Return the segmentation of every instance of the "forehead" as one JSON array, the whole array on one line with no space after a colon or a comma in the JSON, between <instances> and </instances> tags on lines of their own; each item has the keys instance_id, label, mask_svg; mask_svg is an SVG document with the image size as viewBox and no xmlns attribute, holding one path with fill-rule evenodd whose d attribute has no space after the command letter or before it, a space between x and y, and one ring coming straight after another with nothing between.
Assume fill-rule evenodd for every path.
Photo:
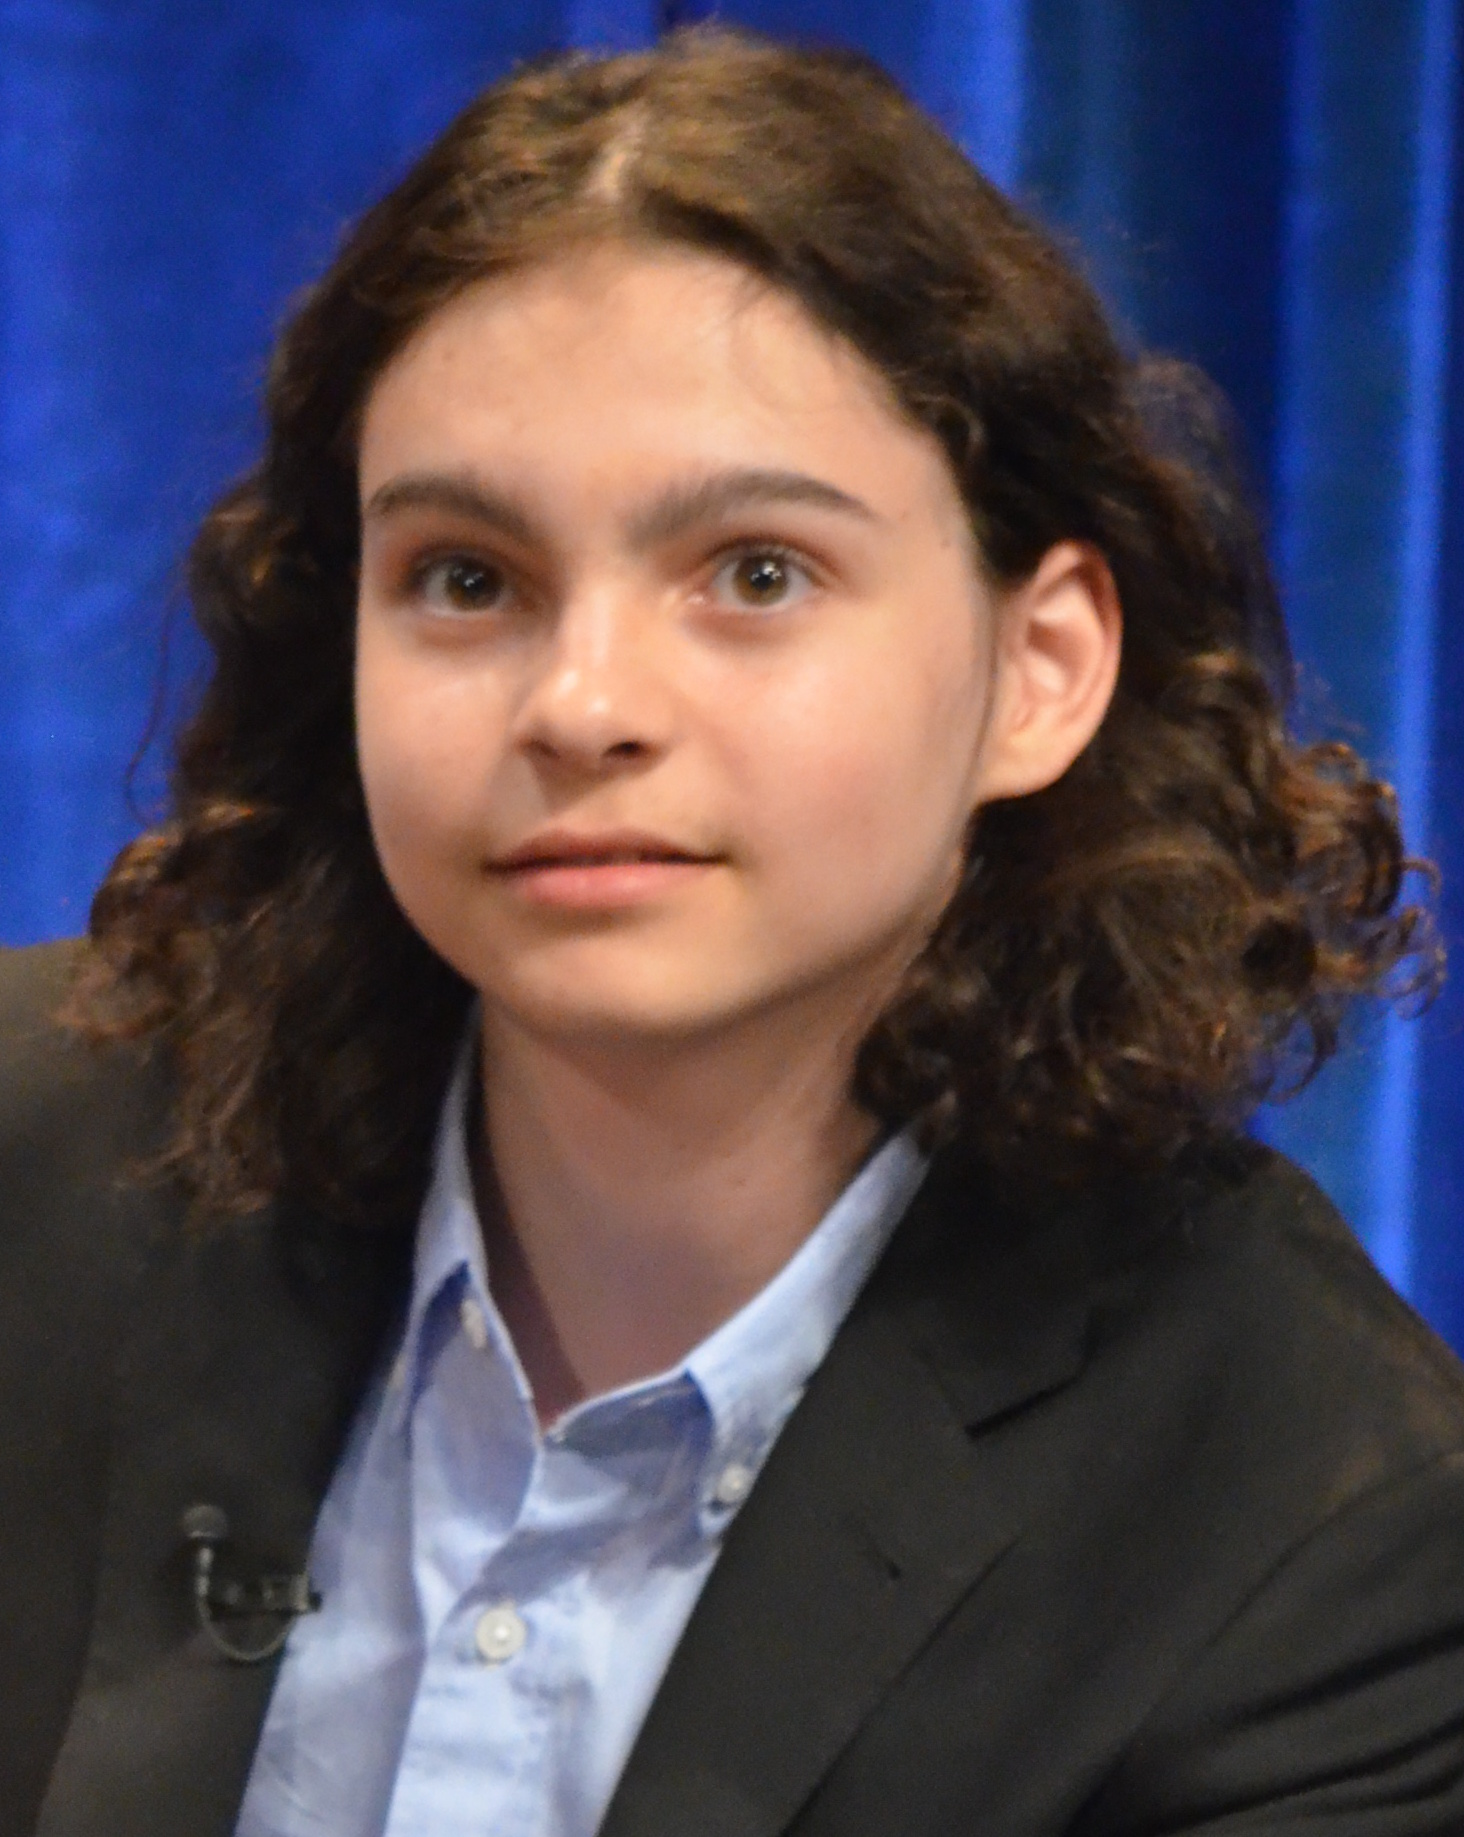
<instances>
[{"instance_id":1,"label":"forehead","mask_svg":"<svg viewBox=\"0 0 1464 1837\"><path fill-rule=\"evenodd\" d=\"M361 466L363 493L403 466L510 463L529 477L542 466L564 469L754 463L813 469L852 490L877 486L901 499L924 494L966 523L953 476L938 441L904 414L881 373L847 343L813 319L798 301L728 259L689 250L600 244L474 285L428 318L386 368L368 399L362 425Z\"/></svg>"}]
</instances>

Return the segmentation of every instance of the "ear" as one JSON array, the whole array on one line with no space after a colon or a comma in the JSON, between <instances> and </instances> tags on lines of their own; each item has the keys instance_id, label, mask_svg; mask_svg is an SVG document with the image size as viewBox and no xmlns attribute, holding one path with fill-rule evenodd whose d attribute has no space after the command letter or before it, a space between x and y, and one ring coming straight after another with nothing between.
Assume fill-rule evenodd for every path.
<instances>
[{"instance_id":1,"label":"ear","mask_svg":"<svg viewBox=\"0 0 1464 1837\"><path fill-rule=\"evenodd\" d=\"M990 716L976 771L975 804L1024 795L1046 788L1063 774L1097 732L1113 696L1121 656L1122 612L1117 588L1107 563L1096 547L1066 540L1051 548L1028 579L997 605L995 676Z\"/></svg>"}]
</instances>

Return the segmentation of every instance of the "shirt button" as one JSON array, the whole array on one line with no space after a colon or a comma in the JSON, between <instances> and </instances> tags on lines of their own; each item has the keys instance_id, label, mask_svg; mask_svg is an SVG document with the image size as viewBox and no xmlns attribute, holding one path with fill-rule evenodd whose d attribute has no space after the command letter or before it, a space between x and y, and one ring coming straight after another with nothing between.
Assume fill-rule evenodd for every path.
<instances>
[{"instance_id":1,"label":"shirt button","mask_svg":"<svg viewBox=\"0 0 1464 1837\"><path fill-rule=\"evenodd\" d=\"M477 1301L470 1296L464 1296L460 1306L460 1319L463 1331L474 1350L481 1352L486 1349L489 1336L485 1315Z\"/></svg>"},{"instance_id":2,"label":"shirt button","mask_svg":"<svg viewBox=\"0 0 1464 1837\"><path fill-rule=\"evenodd\" d=\"M750 1492L754 1477L752 1471L744 1464L733 1462L723 1469L717 1480L713 1495L716 1503L725 1507L740 1505Z\"/></svg>"},{"instance_id":3,"label":"shirt button","mask_svg":"<svg viewBox=\"0 0 1464 1837\"><path fill-rule=\"evenodd\" d=\"M522 1649L527 1637L527 1627L512 1603L501 1603L485 1611L478 1619L475 1630L475 1643L480 1656L487 1664L498 1665L511 1659Z\"/></svg>"}]
</instances>

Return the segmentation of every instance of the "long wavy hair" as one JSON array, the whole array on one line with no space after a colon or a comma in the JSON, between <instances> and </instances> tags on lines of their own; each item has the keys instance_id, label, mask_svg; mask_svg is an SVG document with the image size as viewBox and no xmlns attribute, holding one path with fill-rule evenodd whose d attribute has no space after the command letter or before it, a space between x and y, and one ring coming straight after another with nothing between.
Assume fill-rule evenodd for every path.
<instances>
[{"instance_id":1,"label":"long wavy hair","mask_svg":"<svg viewBox=\"0 0 1464 1837\"><path fill-rule=\"evenodd\" d=\"M594 241L682 245L727 257L791 296L885 376L904 412L942 443L993 576L1018 583L1061 538L1094 543L1112 568L1126 616L1120 683L1100 733L1051 789L983 809L975 823L963 885L858 1057L857 1097L890 1123L916 1119L929 1140L960 1130L998 1171L1043 1179L1161 1162L1322 1062L1349 997L1426 985L1438 966L1423 912L1402 901L1406 862L1390 792L1341 744L1301 746L1288 735L1286 647L1256 528L1222 459L1215 402L1185 370L1126 356L1074 265L875 66L855 56L697 29L635 56L556 58L521 70L477 99L356 229L282 332L269 376L264 456L203 523L190 556L192 606L215 655L212 677L178 747L169 818L123 850L98 893L69 1018L96 1038L148 1041L176 1062L174 1131L163 1158L209 1207L249 1209L285 1188L331 1215L389 1227L411 1220L422 1188L436 1112L471 992L407 924L374 857L354 753L353 625L358 563L357 426L375 379L416 327L465 289Z\"/></svg>"}]
</instances>

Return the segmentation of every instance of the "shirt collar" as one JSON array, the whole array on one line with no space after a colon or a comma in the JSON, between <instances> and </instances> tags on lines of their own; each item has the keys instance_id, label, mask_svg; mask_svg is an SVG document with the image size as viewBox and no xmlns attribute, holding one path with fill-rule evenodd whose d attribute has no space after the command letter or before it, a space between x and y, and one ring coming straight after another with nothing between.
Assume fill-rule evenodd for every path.
<instances>
[{"instance_id":1,"label":"shirt collar","mask_svg":"<svg viewBox=\"0 0 1464 1837\"><path fill-rule=\"evenodd\" d=\"M701 1486L703 1516L708 1530L737 1507L922 1182L928 1163L907 1130L890 1138L868 1159L806 1240L772 1280L692 1351L679 1366L578 1406L561 1425L567 1434L582 1413L692 1386L711 1419ZM532 1407L529 1385L492 1299L468 1152L468 1109L476 1060L476 1027L472 1027L460 1048L439 1119L431 1179L419 1222L411 1302L390 1385L393 1420L403 1427L424 1378L425 1323L440 1295L455 1284L512 1374L526 1407Z\"/></svg>"},{"instance_id":2,"label":"shirt collar","mask_svg":"<svg viewBox=\"0 0 1464 1837\"><path fill-rule=\"evenodd\" d=\"M890 1138L871 1156L789 1261L766 1286L689 1354L684 1367L707 1401L714 1424L702 1510L713 1518L739 1505L783 1425L800 1398L921 1183L928 1164L907 1130Z\"/></svg>"}]
</instances>

